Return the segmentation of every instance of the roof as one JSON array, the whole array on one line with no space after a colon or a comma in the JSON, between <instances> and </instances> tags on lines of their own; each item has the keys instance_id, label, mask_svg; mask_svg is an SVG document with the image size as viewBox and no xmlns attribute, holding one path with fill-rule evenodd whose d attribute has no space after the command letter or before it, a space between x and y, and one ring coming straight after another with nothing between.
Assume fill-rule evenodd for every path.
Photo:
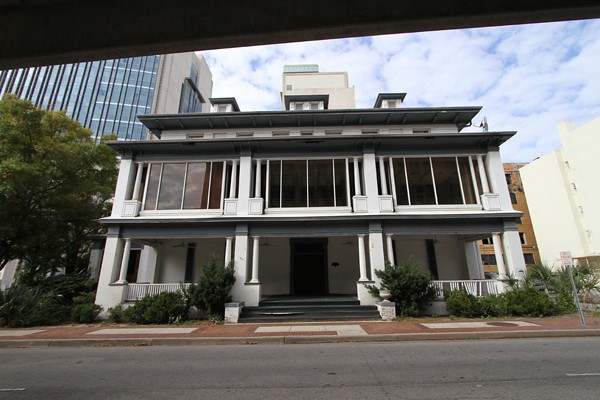
<instances>
[{"instance_id":1,"label":"roof","mask_svg":"<svg viewBox=\"0 0 600 400\"><path fill-rule=\"evenodd\" d=\"M160 136L162 131L187 130L241 129L246 128L262 129L303 127L360 126L411 125L428 124L452 124L457 126L459 131L468 126L482 108L478 106L463 107L378 109L317 110L311 111L271 111L224 113L201 113L191 114L137 115L138 119L155 135Z\"/></svg>"},{"instance_id":2,"label":"roof","mask_svg":"<svg viewBox=\"0 0 600 400\"><path fill-rule=\"evenodd\" d=\"M431 134L418 134L396 135L382 134L305 136L265 137L245 137L210 139L192 139L121 141L110 141L106 143L120 154L135 154L138 159L157 159L172 156L180 157L195 156L202 154L214 156L226 154L235 154L241 151L250 150L254 153L268 156L292 151L301 154L326 154L362 152L364 148L383 149L388 153L435 152L485 151L490 148L497 148L517 132L479 132L477 133Z\"/></svg>"}]
</instances>

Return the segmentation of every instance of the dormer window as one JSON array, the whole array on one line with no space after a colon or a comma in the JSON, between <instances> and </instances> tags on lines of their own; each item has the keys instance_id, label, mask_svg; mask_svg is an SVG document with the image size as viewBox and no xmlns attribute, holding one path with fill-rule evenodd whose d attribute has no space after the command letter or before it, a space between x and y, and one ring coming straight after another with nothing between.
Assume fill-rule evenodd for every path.
<instances>
[{"instance_id":1,"label":"dormer window","mask_svg":"<svg viewBox=\"0 0 600 400\"><path fill-rule=\"evenodd\" d=\"M374 105L374 108L401 108L405 97L407 93L380 93L378 96Z\"/></svg>"},{"instance_id":2,"label":"dormer window","mask_svg":"<svg viewBox=\"0 0 600 400\"><path fill-rule=\"evenodd\" d=\"M285 95L284 98L284 104L286 109L292 111L299 111L303 110L310 111L314 111L328 109L329 95Z\"/></svg>"},{"instance_id":3,"label":"dormer window","mask_svg":"<svg viewBox=\"0 0 600 400\"><path fill-rule=\"evenodd\" d=\"M231 97L232 98L210 98L209 100L212 105L212 111L218 113L235 112L239 112L240 109L235 98Z\"/></svg>"}]
</instances>

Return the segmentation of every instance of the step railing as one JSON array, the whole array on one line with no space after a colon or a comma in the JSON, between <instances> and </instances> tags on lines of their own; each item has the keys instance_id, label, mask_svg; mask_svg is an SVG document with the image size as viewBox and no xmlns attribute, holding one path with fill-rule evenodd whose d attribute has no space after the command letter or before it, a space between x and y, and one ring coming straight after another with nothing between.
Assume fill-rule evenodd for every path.
<instances>
[{"instance_id":1,"label":"step railing","mask_svg":"<svg viewBox=\"0 0 600 400\"><path fill-rule=\"evenodd\" d=\"M436 293L436 297L440 299L444 299L444 293L454 290L464 290L468 293L478 297L482 297L489 294L499 295L502 291L502 282L495 280L436 280L431 282L431 286L435 287Z\"/></svg>"},{"instance_id":2,"label":"step railing","mask_svg":"<svg viewBox=\"0 0 600 400\"><path fill-rule=\"evenodd\" d=\"M131 283L127 285L125 301L136 301L146 296L151 295L155 295L159 294L163 292L176 292L180 290L182 286L187 288L190 284L188 283Z\"/></svg>"}]
</instances>

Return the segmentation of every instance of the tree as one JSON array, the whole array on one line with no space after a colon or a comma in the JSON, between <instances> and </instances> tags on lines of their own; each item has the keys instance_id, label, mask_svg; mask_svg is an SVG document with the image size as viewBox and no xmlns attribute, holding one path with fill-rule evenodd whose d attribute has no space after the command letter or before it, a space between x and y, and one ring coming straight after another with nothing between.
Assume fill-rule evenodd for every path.
<instances>
[{"instance_id":1,"label":"tree","mask_svg":"<svg viewBox=\"0 0 600 400\"><path fill-rule=\"evenodd\" d=\"M0 271L10 260L19 259L26 276L35 277L63 268L69 273L85 268L85 256L89 249L89 237L100 229L99 218L108 215L110 204L104 200L112 198L117 174L117 161L115 152L103 143L96 145L91 138L91 131L82 127L78 122L67 117L64 112L47 111L36 108L32 104L13 95L7 94L0 101Z\"/></svg>"}]
</instances>

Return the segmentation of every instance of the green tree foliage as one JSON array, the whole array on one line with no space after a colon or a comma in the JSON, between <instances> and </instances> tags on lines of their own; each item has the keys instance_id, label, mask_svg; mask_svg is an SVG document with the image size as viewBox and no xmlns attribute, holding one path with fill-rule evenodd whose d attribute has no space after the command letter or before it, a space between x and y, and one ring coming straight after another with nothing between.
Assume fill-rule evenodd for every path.
<instances>
[{"instance_id":1,"label":"green tree foliage","mask_svg":"<svg viewBox=\"0 0 600 400\"><path fill-rule=\"evenodd\" d=\"M390 291L391 295L390 300L396 303L396 307L397 315L401 317L410 316L416 316L422 313L431 303L435 297L435 290L430 284L432 280L431 274L421 272L419 265L410 261L404 261L397 265L386 264L384 269L375 271L376 276L381 279L381 287ZM379 288L369 285L367 287L370 293L375 296L379 296Z\"/></svg>"},{"instance_id":2,"label":"green tree foliage","mask_svg":"<svg viewBox=\"0 0 600 400\"><path fill-rule=\"evenodd\" d=\"M89 236L100 229L99 218L107 215L110 205L103 200L112 198L117 175L116 156L113 150L103 144L97 145L91 140L91 131L81 127L79 123L68 118L65 113L41 110L13 95L6 94L0 101L0 271L10 260L21 259L21 279L26 281L64 267L67 273L85 268L85 256L89 249Z\"/></svg>"},{"instance_id":3,"label":"green tree foliage","mask_svg":"<svg viewBox=\"0 0 600 400\"><path fill-rule=\"evenodd\" d=\"M217 255L213 254L207 264L202 266L202 275L197 283L191 285L186 289L182 289L186 298L188 307L194 306L205 311L208 317L213 317L222 318L224 315L225 303L231 300L230 292L235 281L233 265L224 266Z\"/></svg>"}]
</instances>

